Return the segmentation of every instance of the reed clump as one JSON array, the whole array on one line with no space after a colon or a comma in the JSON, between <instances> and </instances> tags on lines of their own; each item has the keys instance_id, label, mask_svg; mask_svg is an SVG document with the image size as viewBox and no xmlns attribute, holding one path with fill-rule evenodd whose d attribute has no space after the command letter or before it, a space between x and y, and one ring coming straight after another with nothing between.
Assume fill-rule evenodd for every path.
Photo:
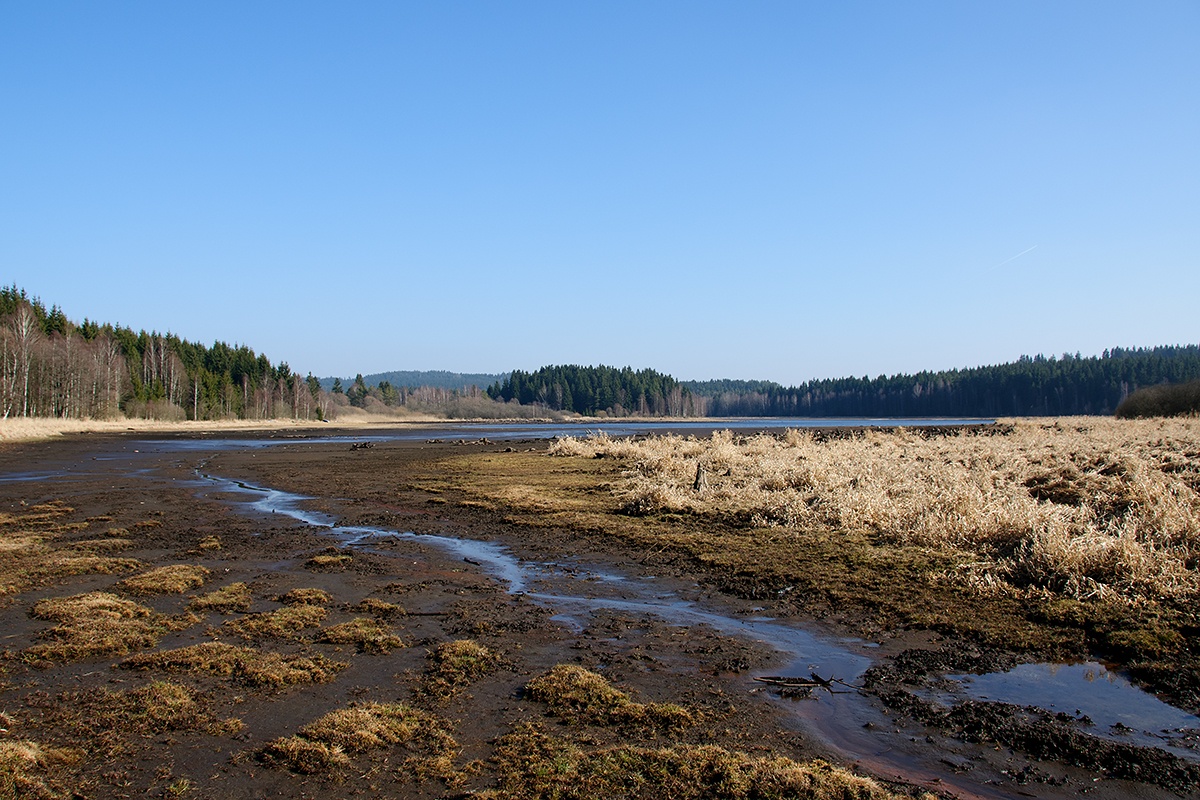
<instances>
[{"instance_id":1,"label":"reed clump","mask_svg":"<svg viewBox=\"0 0 1200 800\"><path fill-rule=\"evenodd\" d=\"M703 440L670 435L635 441L598 437L559 441L552 454L619 458L629 465L619 491L624 513L712 515L743 526L864 534L881 543L915 546L957 554L960 568L942 577L987 592L1043 590L1078 599L1186 598L1200 593L1200 419L1128 420L1075 418L1053 421L1023 420L1001 427L934 436L902 429L861 431L839 436L790 429L785 435L737 437L725 430Z\"/></svg>"},{"instance_id":2,"label":"reed clump","mask_svg":"<svg viewBox=\"0 0 1200 800\"><path fill-rule=\"evenodd\" d=\"M546 704L554 715L568 721L627 727L645 727L659 729L681 729L697 721L691 712L680 706L668 703L637 703L626 693L612 686L604 677L582 667L571 664L558 664L548 673L529 682L525 688L528 697Z\"/></svg>"},{"instance_id":3,"label":"reed clump","mask_svg":"<svg viewBox=\"0 0 1200 800\"><path fill-rule=\"evenodd\" d=\"M302 604L286 606L273 611L251 614L241 618L227 621L224 625L242 637L249 639L293 637L304 629L318 627L328 614L327 608L317 605Z\"/></svg>"},{"instance_id":4,"label":"reed clump","mask_svg":"<svg viewBox=\"0 0 1200 800\"><path fill-rule=\"evenodd\" d=\"M203 595L193 598L187 607L193 611L213 611L223 614L248 611L252 602L252 594L247 584L243 582L236 582Z\"/></svg>"},{"instance_id":5,"label":"reed clump","mask_svg":"<svg viewBox=\"0 0 1200 800\"><path fill-rule=\"evenodd\" d=\"M135 655L122 662L121 666L128 669L165 671L171 673L203 672L230 679L234 682L256 688L280 688L293 685L326 682L334 679L339 671L347 666L344 662L335 662L321 656L286 655L276 652L236 646L221 642L207 642L176 649Z\"/></svg>"},{"instance_id":6,"label":"reed clump","mask_svg":"<svg viewBox=\"0 0 1200 800\"><path fill-rule=\"evenodd\" d=\"M178 564L156 568L124 580L119 585L123 590L136 595L179 594L202 585L210 573L208 569L197 565Z\"/></svg>"},{"instance_id":7,"label":"reed clump","mask_svg":"<svg viewBox=\"0 0 1200 800\"><path fill-rule=\"evenodd\" d=\"M395 649L403 648L405 645L401 637L392 632L389 627L372 618L359 617L346 622L324 628L316 639L321 642L336 644L352 644L362 653L385 654Z\"/></svg>"},{"instance_id":8,"label":"reed clump","mask_svg":"<svg viewBox=\"0 0 1200 800\"><path fill-rule=\"evenodd\" d=\"M428 655L428 665L421 679L420 693L443 699L451 696L472 683L497 670L504 662L500 655L487 647L471 639L462 639L439 644Z\"/></svg>"},{"instance_id":9,"label":"reed clump","mask_svg":"<svg viewBox=\"0 0 1200 800\"><path fill-rule=\"evenodd\" d=\"M168 629L165 618L146 607L107 592L93 592L67 597L46 599L36 604L32 611L33 616L59 623L41 635L47 641L30 647L22 652L22 657L35 664L46 662L68 662L114 655L124 655L137 649L155 646Z\"/></svg>"},{"instance_id":10,"label":"reed clump","mask_svg":"<svg viewBox=\"0 0 1200 800\"><path fill-rule=\"evenodd\" d=\"M371 702L336 710L301 728L297 735L278 739L270 743L259 752L259 758L265 763L308 774L320 773L347 767L352 763L351 756L389 747L403 747L412 754L405 762L409 772L453 781L455 774L453 761L458 749L456 742L438 718L402 703L383 704Z\"/></svg>"},{"instance_id":11,"label":"reed clump","mask_svg":"<svg viewBox=\"0 0 1200 800\"><path fill-rule=\"evenodd\" d=\"M285 605L329 605L333 600L332 595L322 589L306 587L293 589L275 599Z\"/></svg>"},{"instance_id":12,"label":"reed clump","mask_svg":"<svg viewBox=\"0 0 1200 800\"><path fill-rule=\"evenodd\" d=\"M589 751L569 741L548 735L534 726L525 726L498 740L494 760L498 775L497 787L478 795L488 800L582 800L599 797L648 798L752 800L784 800L797 797L815 800L890 800L901 797L873 781L819 760L803 763L782 757L754 757L712 745L700 746L682 745L653 749L625 745Z\"/></svg>"}]
</instances>

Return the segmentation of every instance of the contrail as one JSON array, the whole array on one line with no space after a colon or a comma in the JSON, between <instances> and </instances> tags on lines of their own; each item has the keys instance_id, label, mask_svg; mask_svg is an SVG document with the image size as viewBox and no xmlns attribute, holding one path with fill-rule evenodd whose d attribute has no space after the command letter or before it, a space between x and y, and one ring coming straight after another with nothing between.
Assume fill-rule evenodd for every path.
<instances>
[{"instance_id":1,"label":"contrail","mask_svg":"<svg viewBox=\"0 0 1200 800\"><path fill-rule=\"evenodd\" d=\"M1037 243L1035 245L1013 256L997 265L993 269L997 269L1015 260L1037 248Z\"/></svg>"}]
</instances>

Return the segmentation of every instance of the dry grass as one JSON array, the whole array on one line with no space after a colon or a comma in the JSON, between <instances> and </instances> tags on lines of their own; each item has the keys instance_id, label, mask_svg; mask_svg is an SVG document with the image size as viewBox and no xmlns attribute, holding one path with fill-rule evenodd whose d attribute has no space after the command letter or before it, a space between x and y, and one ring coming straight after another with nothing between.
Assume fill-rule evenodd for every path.
<instances>
[{"instance_id":1,"label":"dry grass","mask_svg":"<svg viewBox=\"0 0 1200 800\"><path fill-rule=\"evenodd\" d=\"M217 736L237 733L244 725L237 719L219 720L207 712L204 698L192 688L166 681L156 681L132 691L112 691L103 688L59 696L50 713L63 725L74 731L77 736L88 741L90 749L94 755L100 743L116 752L122 749L121 741L172 731L183 731Z\"/></svg>"},{"instance_id":2,"label":"dry grass","mask_svg":"<svg viewBox=\"0 0 1200 800\"><path fill-rule=\"evenodd\" d=\"M679 729L693 724L696 720L691 712L677 704L655 703L644 704L633 701L628 694L615 688L602 676L576 665L558 664L548 673L529 682L525 690L528 697L548 705L552 714L568 721L594 724L663 729Z\"/></svg>"},{"instance_id":3,"label":"dry grass","mask_svg":"<svg viewBox=\"0 0 1200 800\"><path fill-rule=\"evenodd\" d=\"M315 588L297 588L277 597L277 601L286 605L327 605L333 601L332 596L326 591Z\"/></svg>"},{"instance_id":4,"label":"dry grass","mask_svg":"<svg viewBox=\"0 0 1200 800\"><path fill-rule=\"evenodd\" d=\"M1200 419L1134 421L1082 418L1057 421L1017 421L1006 435L959 434L925 437L903 429L832 438L793 429L783 437L759 436L736 438L726 430L704 440L667 436L634 442L603 437L562 440L551 449L553 454L619 458L630 465L620 490L626 514L641 515L668 513L711 515L757 527L859 532L883 542L961 553L966 566L946 579L966 582L983 591L1046 590L1075 598L1106 597L1127 599L1189 597L1200 589Z\"/></svg>"},{"instance_id":5,"label":"dry grass","mask_svg":"<svg viewBox=\"0 0 1200 800\"><path fill-rule=\"evenodd\" d=\"M621 746L588 752L569 742L549 736L533 727L525 727L499 740L494 758L499 776L497 788L477 795L488 800L581 800L604 797L686 800L716 798L727 800L790 800L795 797L816 800L887 800L906 796L892 793L871 779L860 777L822 761L803 763L780 757L757 758L713 746L677 746L655 749Z\"/></svg>"},{"instance_id":6,"label":"dry grass","mask_svg":"<svg viewBox=\"0 0 1200 800\"><path fill-rule=\"evenodd\" d=\"M306 567L314 571L321 571L325 572L334 571L338 571L348 566L353 561L352 556L344 553L323 553L312 557L305 564Z\"/></svg>"},{"instance_id":7,"label":"dry grass","mask_svg":"<svg viewBox=\"0 0 1200 800\"><path fill-rule=\"evenodd\" d=\"M167 630L166 619L146 607L109 593L95 592L73 596L43 600L35 606L32 613L36 617L60 623L41 635L50 641L29 647L21 655L31 663L75 661L105 656L124 655L136 649L154 646Z\"/></svg>"},{"instance_id":8,"label":"dry grass","mask_svg":"<svg viewBox=\"0 0 1200 800\"><path fill-rule=\"evenodd\" d=\"M309 774L344 768L351 764L350 754L359 754L400 745L413 754L406 762L406 771L421 777L436 777L453 782L457 774L452 761L457 752L457 744L440 721L434 716L401 703L367 703L333 711L301 729L298 735L274 740L258 754L265 763Z\"/></svg>"},{"instance_id":9,"label":"dry grass","mask_svg":"<svg viewBox=\"0 0 1200 800\"><path fill-rule=\"evenodd\" d=\"M232 679L236 683L258 688L278 688L294 685L331 681L346 664L329 660L319 655L311 657L286 655L216 642L205 643L161 652L139 654L125 660L120 666L131 669L173 672L203 672Z\"/></svg>"},{"instance_id":10,"label":"dry grass","mask_svg":"<svg viewBox=\"0 0 1200 800\"><path fill-rule=\"evenodd\" d=\"M374 598L366 598L359 603L348 607L352 611L371 614L371 615L385 619L405 616L406 612L402 606Z\"/></svg>"},{"instance_id":11,"label":"dry grass","mask_svg":"<svg viewBox=\"0 0 1200 800\"><path fill-rule=\"evenodd\" d=\"M281 608L274 611L252 614L239 619L227 621L224 625L239 635L249 639L293 637L304 629L318 627L329 612L324 607L313 605L294 605Z\"/></svg>"},{"instance_id":12,"label":"dry grass","mask_svg":"<svg viewBox=\"0 0 1200 800\"><path fill-rule=\"evenodd\" d=\"M419 693L439 698L448 698L471 683L497 670L503 663L503 659L492 650L470 639L464 639L440 644L428 653L428 665L420 684Z\"/></svg>"},{"instance_id":13,"label":"dry grass","mask_svg":"<svg viewBox=\"0 0 1200 800\"><path fill-rule=\"evenodd\" d=\"M45 747L35 742L18 740L1 740L0 745L0 798L27 798L31 800L50 800L70 796L68 791L59 788L51 776L61 766L76 763L80 755L75 751Z\"/></svg>"},{"instance_id":14,"label":"dry grass","mask_svg":"<svg viewBox=\"0 0 1200 800\"><path fill-rule=\"evenodd\" d=\"M208 569L200 566L179 564L160 567L126 579L119 584L122 589L136 595L179 594L202 585L210 573Z\"/></svg>"},{"instance_id":15,"label":"dry grass","mask_svg":"<svg viewBox=\"0 0 1200 800\"><path fill-rule=\"evenodd\" d=\"M243 582L237 582L192 599L188 606L191 611L214 611L224 614L249 611L252 601L252 596L248 585Z\"/></svg>"},{"instance_id":16,"label":"dry grass","mask_svg":"<svg viewBox=\"0 0 1200 800\"><path fill-rule=\"evenodd\" d=\"M347 622L325 628L316 639L321 642L337 644L354 644L359 652L383 654L405 646L403 640L386 626L371 618L356 618Z\"/></svg>"}]
</instances>

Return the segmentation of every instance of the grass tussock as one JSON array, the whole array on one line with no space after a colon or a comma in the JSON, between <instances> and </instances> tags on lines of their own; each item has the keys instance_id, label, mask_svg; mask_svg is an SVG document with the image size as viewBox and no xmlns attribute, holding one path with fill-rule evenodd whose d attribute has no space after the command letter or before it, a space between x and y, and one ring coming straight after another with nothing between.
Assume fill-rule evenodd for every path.
<instances>
[{"instance_id":1,"label":"grass tussock","mask_svg":"<svg viewBox=\"0 0 1200 800\"><path fill-rule=\"evenodd\" d=\"M349 566L353 559L349 554L341 553L323 553L314 556L304 563L309 570L326 572L333 571L339 571Z\"/></svg>"},{"instance_id":2,"label":"grass tussock","mask_svg":"<svg viewBox=\"0 0 1200 800\"><path fill-rule=\"evenodd\" d=\"M193 611L213 611L223 614L248 611L252 602L252 594L247 584L243 582L237 582L200 596L194 598L188 603L188 608Z\"/></svg>"},{"instance_id":3,"label":"grass tussock","mask_svg":"<svg viewBox=\"0 0 1200 800\"><path fill-rule=\"evenodd\" d=\"M121 666L128 669L161 671L173 673L202 672L229 679L236 683L256 688L280 688L295 685L328 682L347 664L332 661L321 656L289 656L270 651L264 651L217 642L207 642L172 650L134 655L122 662Z\"/></svg>"},{"instance_id":4,"label":"grass tussock","mask_svg":"<svg viewBox=\"0 0 1200 800\"><path fill-rule=\"evenodd\" d=\"M357 618L323 629L317 639L321 642L336 644L352 644L362 653L386 654L394 649L403 648L405 645L401 637L393 633L390 628L371 618Z\"/></svg>"},{"instance_id":5,"label":"grass tussock","mask_svg":"<svg viewBox=\"0 0 1200 800\"><path fill-rule=\"evenodd\" d=\"M286 638L293 637L305 628L318 628L329 612L324 607L313 605L294 605L267 612L252 614L239 619L227 621L224 625L241 636L249 639L272 638Z\"/></svg>"},{"instance_id":6,"label":"grass tussock","mask_svg":"<svg viewBox=\"0 0 1200 800\"><path fill-rule=\"evenodd\" d=\"M405 616L406 612L402 606L374 598L366 598L359 603L349 607L349 610L360 613L366 613L382 619L387 619Z\"/></svg>"},{"instance_id":7,"label":"grass tussock","mask_svg":"<svg viewBox=\"0 0 1200 800\"><path fill-rule=\"evenodd\" d=\"M202 538L198 544L198 549L205 552L220 551L222 547L220 540L217 536L208 536L203 538Z\"/></svg>"},{"instance_id":8,"label":"grass tussock","mask_svg":"<svg viewBox=\"0 0 1200 800\"><path fill-rule=\"evenodd\" d=\"M126 655L134 650L154 646L168 629L164 618L144 606L109 593L94 592L74 596L43 600L34 607L32 614L38 618L59 623L41 635L46 641L23 650L22 656L31 663L76 661L101 657Z\"/></svg>"},{"instance_id":9,"label":"grass tussock","mask_svg":"<svg viewBox=\"0 0 1200 800\"><path fill-rule=\"evenodd\" d=\"M80 759L77 751L46 747L36 742L23 740L0 740L0 798L28 798L32 800L51 800L71 796L53 776L62 767L76 763Z\"/></svg>"},{"instance_id":10,"label":"grass tussock","mask_svg":"<svg viewBox=\"0 0 1200 800\"><path fill-rule=\"evenodd\" d=\"M551 450L552 454L623 459L629 465L619 492L627 515L704 514L751 527L858 533L882 542L961 554L962 569L946 577L985 592L1039 590L1079 599L1183 598L1200 592L1200 419L1137 421L1082 418L1054 422L1019 420L1007 431L927 436L901 429L838 437L794 430L781 437L761 435L735 439L727 430L702 439L665 436L636 441L597 437L561 440Z\"/></svg>"},{"instance_id":11,"label":"grass tussock","mask_svg":"<svg viewBox=\"0 0 1200 800\"><path fill-rule=\"evenodd\" d=\"M875 782L819 760L803 764L783 757L753 757L714 746L678 746L656 749L621 746L588 752L573 743L547 735L534 727L524 727L498 740L494 761L498 772L497 788L479 794L487 800L589 800L598 797L692 800L719 798L726 800L790 800L795 797L816 800L888 800L907 796L894 794Z\"/></svg>"},{"instance_id":12,"label":"grass tussock","mask_svg":"<svg viewBox=\"0 0 1200 800\"><path fill-rule=\"evenodd\" d=\"M239 732L244 725L237 719L219 719L208 713L204 697L191 688L168 681L156 681L132 691L111 691L104 689L61 695L53 714L92 745L102 744L112 748L117 741L131 737L141 737L173 731L200 733L210 735L228 735Z\"/></svg>"},{"instance_id":13,"label":"grass tussock","mask_svg":"<svg viewBox=\"0 0 1200 800\"><path fill-rule=\"evenodd\" d=\"M307 774L319 773L346 767L351 764L350 755L399 746L413 754L406 762L407 770L421 776L453 781L456 776L453 761L458 745L437 717L401 703L366 703L336 710L301 728L298 735L275 740L260 751L259 756L265 763Z\"/></svg>"},{"instance_id":14,"label":"grass tussock","mask_svg":"<svg viewBox=\"0 0 1200 800\"><path fill-rule=\"evenodd\" d=\"M196 565L177 564L156 568L124 580L118 585L124 590L136 595L179 594L202 585L210 573L209 569Z\"/></svg>"},{"instance_id":15,"label":"grass tussock","mask_svg":"<svg viewBox=\"0 0 1200 800\"><path fill-rule=\"evenodd\" d=\"M293 606L298 605L327 605L333 602L332 596L326 591L316 588L297 588L277 597L277 601L285 605Z\"/></svg>"},{"instance_id":16,"label":"grass tussock","mask_svg":"<svg viewBox=\"0 0 1200 800\"><path fill-rule=\"evenodd\" d=\"M681 729L696 722L693 713L678 705L667 703L637 703L626 693L614 687L604 677L576 665L559 663L548 673L529 682L525 689L528 697L546 704L554 715L569 721L609 726L664 729Z\"/></svg>"},{"instance_id":17,"label":"grass tussock","mask_svg":"<svg viewBox=\"0 0 1200 800\"><path fill-rule=\"evenodd\" d=\"M447 698L477 680L497 670L503 663L503 659L495 652L471 639L463 639L440 644L428 653L428 664L419 687L419 693L438 698Z\"/></svg>"}]
</instances>

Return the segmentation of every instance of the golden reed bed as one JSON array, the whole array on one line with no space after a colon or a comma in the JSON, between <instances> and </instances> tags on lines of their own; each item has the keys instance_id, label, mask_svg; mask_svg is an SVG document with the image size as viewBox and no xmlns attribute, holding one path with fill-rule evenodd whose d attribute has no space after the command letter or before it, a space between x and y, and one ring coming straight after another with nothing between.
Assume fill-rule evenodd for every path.
<instances>
[{"instance_id":1,"label":"golden reed bed","mask_svg":"<svg viewBox=\"0 0 1200 800\"><path fill-rule=\"evenodd\" d=\"M599 436L561 439L552 449L553 454L620 458L629 464L620 491L628 514L678 512L742 520L749 525L774 528L773 536L788 528L862 531L880 541L957 551L965 556L954 573L940 576L990 592L1054 592L1077 598L1138 599L1188 596L1200 590L1200 420L1188 418L1131 421L1091 417L1005 421L992 430L965 430L947 435L902 429L860 431L843 437L789 429L785 435L737 437L725 430L705 439L665 435L636 441Z\"/></svg>"}]
</instances>

